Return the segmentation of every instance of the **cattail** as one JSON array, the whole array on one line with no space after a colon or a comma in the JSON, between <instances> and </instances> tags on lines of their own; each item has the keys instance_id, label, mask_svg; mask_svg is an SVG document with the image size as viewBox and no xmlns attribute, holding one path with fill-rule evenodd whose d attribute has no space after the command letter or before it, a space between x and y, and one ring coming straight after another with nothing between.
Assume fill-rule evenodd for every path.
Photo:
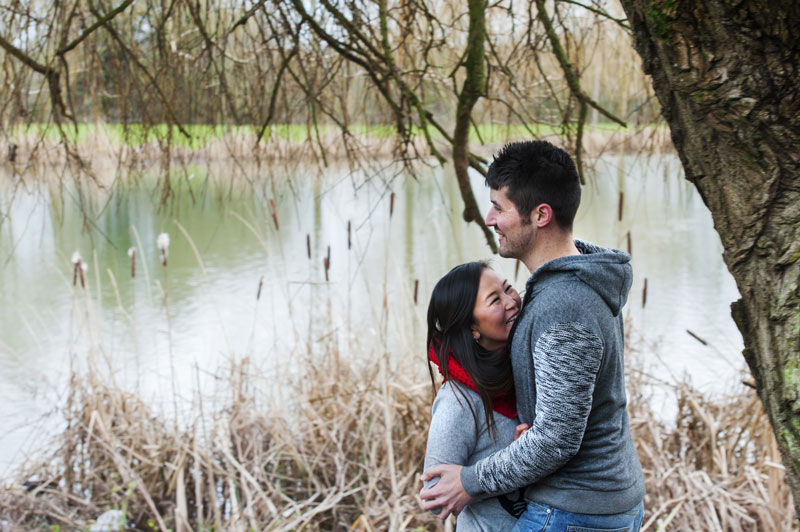
<instances>
[{"instance_id":1,"label":"cattail","mask_svg":"<svg viewBox=\"0 0 800 532\"><path fill-rule=\"evenodd\" d=\"M347 242L348 250L351 249L351 221L348 220L347 227Z\"/></svg>"},{"instance_id":2,"label":"cattail","mask_svg":"<svg viewBox=\"0 0 800 532\"><path fill-rule=\"evenodd\" d=\"M418 296L419 280L415 278L414 287L414 291L413 300L415 305L416 305L418 300Z\"/></svg>"},{"instance_id":3,"label":"cattail","mask_svg":"<svg viewBox=\"0 0 800 532\"><path fill-rule=\"evenodd\" d=\"M131 277L135 279L136 269L136 248L134 247L130 247L127 253L131 260Z\"/></svg>"},{"instance_id":4,"label":"cattail","mask_svg":"<svg viewBox=\"0 0 800 532\"><path fill-rule=\"evenodd\" d=\"M307 233L307 255L308 259L311 259L311 243L310 234Z\"/></svg>"},{"instance_id":5,"label":"cattail","mask_svg":"<svg viewBox=\"0 0 800 532\"><path fill-rule=\"evenodd\" d=\"M88 265L82 261L82 257L78 251L75 251L71 257L71 261L73 265L73 286L76 286L78 278L80 278L82 288L85 288L86 284L85 274L88 270Z\"/></svg>"},{"instance_id":6,"label":"cattail","mask_svg":"<svg viewBox=\"0 0 800 532\"><path fill-rule=\"evenodd\" d=\"M72 265L73 263L73 286L76 286L80 268L80 265L82 261L80 253L76 250L72 255L71 260Z\"/></svg>"},{"instance_id":7,"label":"cattail","mask_svg":"<svg viewBox=\"0 0 800 532\"><path fill-rule=\"evenodd\" d=\"M167 267L168 248L170 243L170 239L168 233L160 233L157 238L157 246L161 253L163 267Z\"/></svg>"},{"instance_id":8,"label":"cattail","mask_svg":"<svg viewBox=\"0 0 800 532\"><path fill-rule=\"evenodd\" d=\"M618 206L618 221L622 221L623 216L624 198L624 192L620 191L619 195Z\"/></svg>"},{"instance_id":9,"label":"cattail","mask_svg":"<svg viewBox=\"0 0 800 532\"><path fill-rule=\"evenodd\" d=\"M327 247L327 252L326 256L323 261L325 270L325 278L327 282L329 279L329 272L331 261L331 247L329 244Z\"/></svg>"},{"instance_id":10,"label":"cattail","mask_svg":"<svg viewBox=\"0 0 800 532\"><path fill-rule=\"evenodd\" d=\"M71 261L74 265L73 274L73 286L77 285L77 279L80 278L82 288L85 288L86 285L85 274L88 270L88 265L82 261L81 254L76 250L71 257Z\"/></svg>"},{"instance_id":11,"label":"cattail","mask_svg":"<svg viewBox=\"0 0 800 532\"><path fill-rule=\"evenodd\" d=\"M521 261L518 259L516 260L515 269L515 275L514 279L516 283L518 279L518 273Z\"/></svg>"},{"instance_id":12,"label":"cattail","mask_svg":"<svg viewBox=\"0 0 800 532\"><path fill-rule=\"evenodd\" d=\"M392 216L394 208L395 198L395 194L393 191L390 196L390 217Z\"/></svg>"},{"instance_id":13,"label":"cattail","mask_svg":"<svg viewBox=\"0 0 800 532\"><path fill-rule=\"evenodd\" d=\"M628 231L626 236L627 240L627 253L632 256L632 239L630 231Z\"/></svg>"},{"instance_id":14,"label":"cattail","mask_svg":"<svg viewBox=\"0 0 800 532\"><path fill-rule=\"evenodd\" d=\"M271 212L274 223L276 230L279 230L279 223L276 209L274 200L270 199Z\"/></svg>"},{"instance_id":15,"label":"cattail","mask_svg":"<svg viewBox=\"0 0 800 532\"><path fill-rule=\"evenodd\" d=\"M647 298L647 278L645 278L644 281L643 289L642 294L642 308L644 308L646 304Z\"/></svg>"},{"instance_id":16,"label":"cattail","mask_svg":"<svg viewBox=\"0 0 800 532\"><path fill-rule=\"evenodd\" d=\"M86 280L85 275L88 270L88 264L84 262L83 263L81 260L79 269L80 271L80 275L82 289L86 287Z\"/></svg>"},{"instance_id":17,"label":"cattail","mask_svg":"<svg viewBox=\"0 0 800 532\"><path fill-rule=\"evenodd\" d=\"M257 302L260 298L260 297L262 290L264 280L264 276L262 275L260 278L257 293L257 298L256 296Z\"/></svg>"}]
</instances>

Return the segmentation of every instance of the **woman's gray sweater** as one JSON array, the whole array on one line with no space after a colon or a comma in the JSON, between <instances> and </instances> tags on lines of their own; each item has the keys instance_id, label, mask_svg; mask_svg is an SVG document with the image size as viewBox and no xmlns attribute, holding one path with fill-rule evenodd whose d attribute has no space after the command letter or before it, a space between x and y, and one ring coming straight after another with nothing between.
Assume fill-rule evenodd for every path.
<instances>
[{"instance_id":1,"label":"woman's gray sweater","mask_svg":"<svg viewBox=\"0 0 800 532\"><path fill-rule=\"evenodd\" d=\"M478 394L459 383L448 381L442 385L434 401L424 464L425 470L436 465L445 464L474 465L477 461L512 443L517 420L506 417L493 411L497 432L497 441L493 442L489 435L487 422L482 403ZM485 499L475 501L469 505L457 516L457 532L512 530L517 521L503 506L499 497L490 497ZM438 481L438 477L425 483L425 487L431 487ZM510 500L504 496L503 504L510 504Z\"/></svg>"}]
</instances>

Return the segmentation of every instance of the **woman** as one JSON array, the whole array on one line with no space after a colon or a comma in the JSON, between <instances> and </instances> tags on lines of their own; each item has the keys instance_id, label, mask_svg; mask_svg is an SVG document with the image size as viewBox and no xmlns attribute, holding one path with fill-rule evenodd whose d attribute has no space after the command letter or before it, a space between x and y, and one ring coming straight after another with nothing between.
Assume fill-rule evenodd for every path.
<instances>
[{"instance_id":1,"label":"woman","mask_svg":"<svg viewBox=\"0 0 800 532\"><path fill-rule=\"evenodd\" d=\"M435 390L435 384L432 366L436 365L444 381L434 400L424 468L443 463L471 465L513 441L518 421L516 412L510 359L506 347L510 330L521 306L520 296L514 288L483 262L471 262L453 268L434 287L428 310L429 369ZM516 523L516 517L525 509L518 492L473 502L457 516L457 532L491 530L510 530ZM433 486L438 479L432 479L425 487Z\"/></svg>"}]
</instances>

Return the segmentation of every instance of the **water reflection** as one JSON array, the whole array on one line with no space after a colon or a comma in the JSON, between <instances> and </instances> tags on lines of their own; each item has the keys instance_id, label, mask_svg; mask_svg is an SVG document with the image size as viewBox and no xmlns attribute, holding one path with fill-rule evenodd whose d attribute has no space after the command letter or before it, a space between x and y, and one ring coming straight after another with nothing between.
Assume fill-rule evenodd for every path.
<instances>
[{"instance_id":1,"label":"water reflection","mask_svg":"<svg viewBox=\"0 0 800 532\"><path fill-rule=\"evenodd\" d=\"M63 399L70 367L81 368L91 360L113 366L117 381L133 388L164 410L173 409L172 393L191 401L197 390L213 386L213 373L229 359L250 356L278 378L302 358L320 351L323 343L335 343L344 349L357 345L388 351L397 363L424 364L425 305L433 285L452 265L490 256L480 229L462 222L459 191L450 169L431 169L413 180L393 173L367 181L343 168L330 170L323 178L312 175L253 175L254 186L219 185L227 170L212 165L190 169L193 177L167 206L159 204L153 182L145 179L109 199L88 195L81 205L67 189L0 187L3 222L0 226L2 301L0 308L0 415L13 430L0 437L0 475L42 431L30 431L31 423ZM682 179L677 157L653 157L607 157L597 162L597 179L586 188L575 226L576 236L626 250L630 232L635 279L626 312L631 326L631 336L652 373L666 377L688 375L704 390L720 390L735 378L741 365L741 339L729 315L729 304L739 295L721 259L722 249L708 212L693 188ZM72 288L70 257L78 249L89 264L87 291ZM521 288L527 275L523 266L515 278L515 262L495 257L494 266ZM161 267L155 239L163 231L171 235L168 269ZM476 174L473 184L480 207L488 209L488 191ZM131 278L127 248L137 245L137 277ZM705 347L686 333L687 328L710 342ZM623 218L618 220L619 190L624 192ZM274 199L279 228L275 226L269 201ZM642 308L644 278L648 283L647 304ZM322 262L330 254L329 282ZM418 285L418 305L413 302L415 281ZM255 297L263 277L260 300Z\"/></svg>"}]
</instances>

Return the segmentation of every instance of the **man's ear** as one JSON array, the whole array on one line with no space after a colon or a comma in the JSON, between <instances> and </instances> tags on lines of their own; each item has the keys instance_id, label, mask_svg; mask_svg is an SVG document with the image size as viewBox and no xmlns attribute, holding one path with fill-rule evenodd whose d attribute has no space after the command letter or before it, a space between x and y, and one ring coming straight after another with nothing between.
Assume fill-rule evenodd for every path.
<instances>
[{"instance_id":1,"label":"man's ear","mask_svg":"<svg viewBox=\"0 0 800 532\"><path fill-rule=\"evenodd\" d=\"M531 220L538 228L542 228L550 224L554 220L554 216L552 208L549 204L543 203L535 207L531 214Z\"/></svg>"}]
</instances>

